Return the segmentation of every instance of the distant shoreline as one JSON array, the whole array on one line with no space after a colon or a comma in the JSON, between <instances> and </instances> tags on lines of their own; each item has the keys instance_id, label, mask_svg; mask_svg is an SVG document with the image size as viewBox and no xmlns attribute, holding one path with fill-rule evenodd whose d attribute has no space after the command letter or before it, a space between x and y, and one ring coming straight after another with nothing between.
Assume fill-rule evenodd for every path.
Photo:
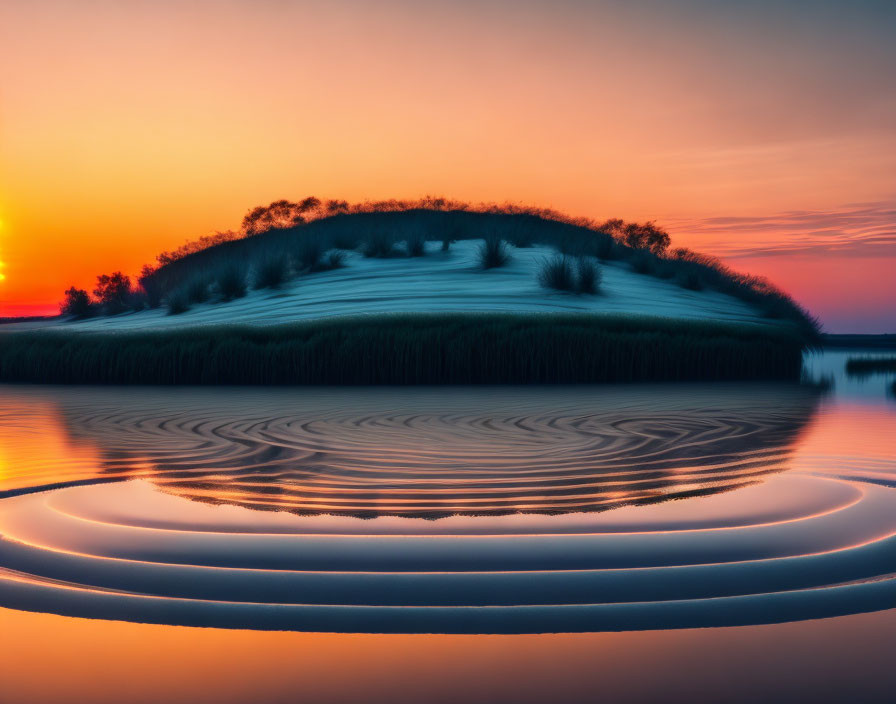
<instances>
[{"instance_id":1,"label":"distant shoreline","mask_svg":"<svg viewBox=\"0 0 896 704\"><path fill-rule=\"evenodd\" d=\"M824 347L848 349L855 348L867 348L896 349L896 334L822 334L822 343Z\"/></svg>"}]
</instances>

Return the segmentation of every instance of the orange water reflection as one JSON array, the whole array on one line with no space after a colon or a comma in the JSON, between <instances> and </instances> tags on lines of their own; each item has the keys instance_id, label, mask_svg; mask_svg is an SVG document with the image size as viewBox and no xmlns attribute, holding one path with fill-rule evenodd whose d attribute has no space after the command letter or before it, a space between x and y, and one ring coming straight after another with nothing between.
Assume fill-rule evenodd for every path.
<instances>
[{"instance_id":1,"label":"orange water reflection","mask_svg":"<svg viewBox=\"0 0 896 704\"><path fill-rule=\"evenodd\" d=\"M890 659L896 644L896 611L790 624L734 628L568 635L556 634L524 636L344 635L235 631L126 624L21 613L0 609L0 627L4 648L0 669L3 702L92 702L96 704L176 702L386 702L611 701L615 702L662 701L883 701L896 682Z\"/></svg>"}]
</instances>

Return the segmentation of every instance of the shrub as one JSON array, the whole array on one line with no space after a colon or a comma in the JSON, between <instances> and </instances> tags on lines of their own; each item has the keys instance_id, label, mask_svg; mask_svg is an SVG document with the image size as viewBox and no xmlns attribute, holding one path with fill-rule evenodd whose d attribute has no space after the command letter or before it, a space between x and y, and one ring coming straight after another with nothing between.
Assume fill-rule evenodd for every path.
<instances>
[{"instance_id":1,"label":"shrub","mask_svg":"<svg viewBox=\"0 0 896 704\"><path fill-rule=\"evenodd\" d=\"M479 257L482 268L485 269L497 268L506 265L510 258L506 243L499 237L493 235L486 238L479 249Z\"/></svg>"},{"instance_id":2,"label":"shrub","mask_svg":"<svg viewBox=\"0 0 896 704\"><path fill-rule=\"evenodd\" d=\"M237 265L230 265L222 268L217 277L217 283L219 294L224 301L228 301L245 296L247 291L246 272L244 268Z\"/></svg>"},{"instance_id":3,"label":"shrub","mask_svg":"<svg viewBox=\"0 0 896 704\"><path fill-rule=\"evenodd\" d=\"M596 294L600 288L602 277L602 273L597 264L588 258L580 257L577 263L577 272L576 289L578 293L587 294Z\"/></svg>"},{"instance_id":4,"label":"shrub","mask_svg":"<svg viewBox=\"0 0 896 704\"><path fill-rule=\"evenodd\" d=\"M546 259L542 264L538 277L540 283L543 287L563 291L573 291L575 284L573 268L569 258L564 255L559 255L550 259Z\"/></svg>"},{"instance_id":5,"label":"shrub","mask_svg":"<svg viewBox=\"0 0 896 704\"><path fill-rule=\"evenodd\" d=\"M93 313L91 302L88 294L86 290L76 288L73 286L65 291L65 298L60 304L60 314L66 316L72 316L76 318L84 318L89 316Z\"/></svg>"},{"instance_id":6,"label":"shrub","mask_svg":"<svg viewBox=\"0 0 896 704\"><path fill-rule=\"evenodd\" d=\"M168 297L167 315L178 315L187 312L190 308L187 292L179 291Z\"/></svg>"},{"instance_id":7,"label":"shrub","mask_svg":"<svg viewBox=\"0 0 896 704\"><path fill-rule=\"evenodd\" d=\"M267 257L257 264L255 274L254 288L258 289L267 288L278 288L286 279L286 257L278 256L274 254Z\"/></svg>"}]
</instances>

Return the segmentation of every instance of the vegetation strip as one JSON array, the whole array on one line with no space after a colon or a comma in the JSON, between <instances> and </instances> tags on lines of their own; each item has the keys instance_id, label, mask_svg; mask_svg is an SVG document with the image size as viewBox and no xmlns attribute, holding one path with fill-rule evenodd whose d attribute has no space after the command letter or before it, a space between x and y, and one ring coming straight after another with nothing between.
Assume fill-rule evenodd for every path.
<instances>
[{"instance_id":1,"label":"vegetation strip","mask_svg":"<svg viewBox=\"0 0 896 704\"><path fill-rule=\"evenodd\" d=\"M209 326L139 333L75 333L64 331L40 331L0 334L0 382L20 382L107 384L492 384L774 379L799 378L804 337L781 327L626 316L597 316L585 314L457 314L402 314L333 318L272 326Z\"/></svg>"},{"instance_id":2,"label":"vegetation strip","mask_svg":"<svg viewBox=\"0 0 896 704\"><path fill-rule=\"evenodd\" d=\"M851 357L847 360L846 367L847 373L851 375L868 375L882 373L896 372L896 356L889 357Z\"/></svg>"}]
</instances>

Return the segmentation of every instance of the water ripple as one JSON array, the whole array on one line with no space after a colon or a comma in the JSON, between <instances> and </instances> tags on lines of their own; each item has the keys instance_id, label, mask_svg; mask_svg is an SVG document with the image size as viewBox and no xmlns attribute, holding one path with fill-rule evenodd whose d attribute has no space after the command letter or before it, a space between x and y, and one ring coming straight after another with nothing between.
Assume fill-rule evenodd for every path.
<instances>
[{"instance_id":1,"label":"water ripple","mask_svg":"<svg viewBox=\"0 0 896 704\"><path fill-rule=\"evenodd\" d=\"M788 471L795 444L815 410L816 396L800 387L694 387L624 389L327 391L104 390L56 392L53 399L73 455L60 454L52 477L35 462L22 462L15 486L0 503L0 606L87 617L235 628L384 632L539 632L691 627L775 622L886 608L896 605L896 495L886 482L896 477L893 464L879 457L849 473ZM10 437L46 415L26 393L0 407L0 435ZM85 469L87 449L97 458L93 470Z\"/></svg>"}]
</instances>

